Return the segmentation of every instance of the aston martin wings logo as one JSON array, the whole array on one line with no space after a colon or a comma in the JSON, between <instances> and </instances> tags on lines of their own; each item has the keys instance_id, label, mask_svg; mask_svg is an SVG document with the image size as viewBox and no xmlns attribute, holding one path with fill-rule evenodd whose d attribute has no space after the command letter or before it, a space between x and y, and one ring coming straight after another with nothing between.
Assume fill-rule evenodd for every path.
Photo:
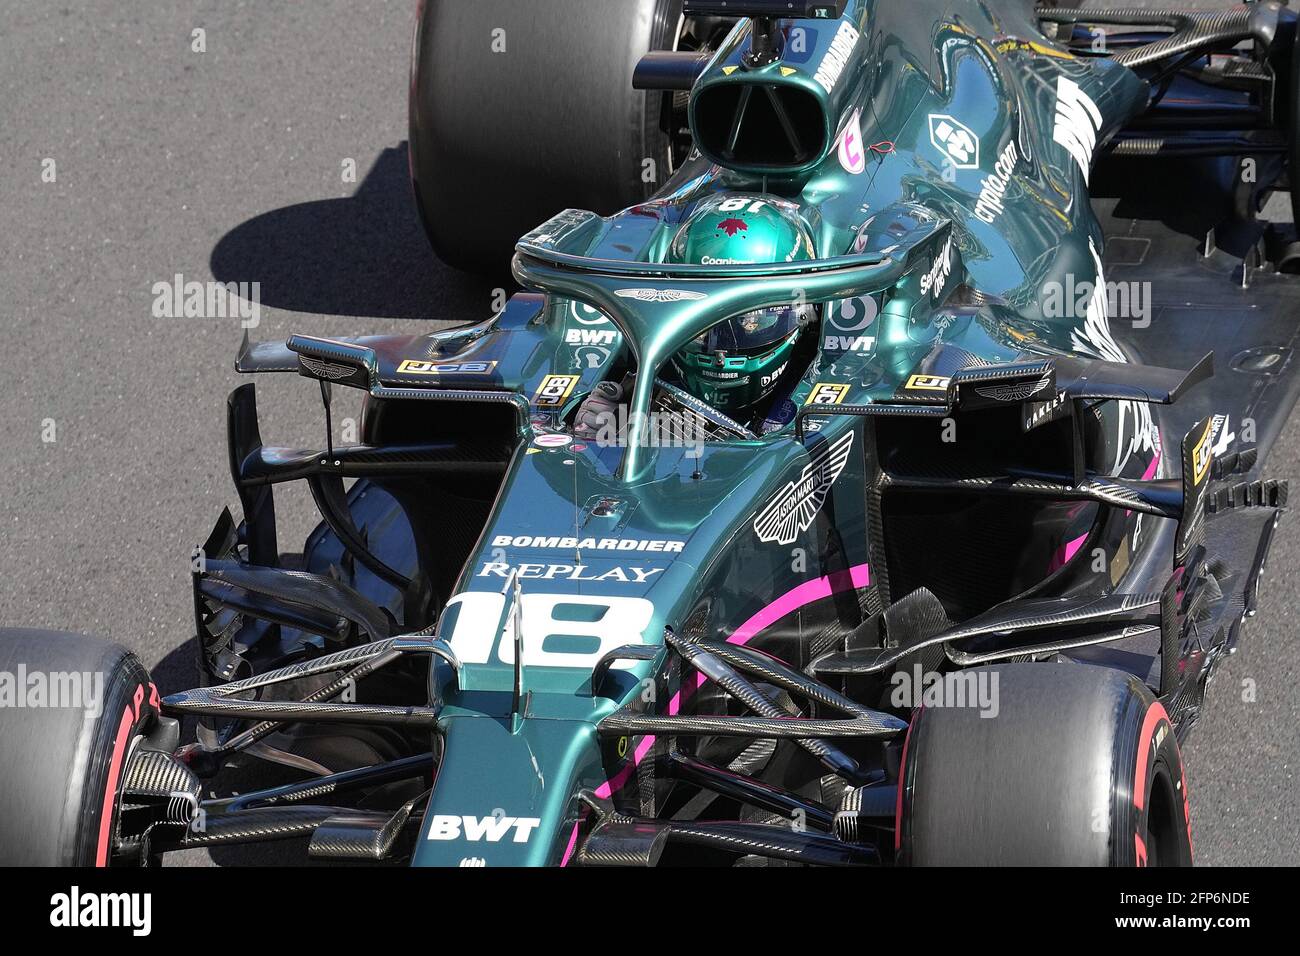
<instances>
[{"instance_id":1,"label":"aston martin wings logo","mask_svg":"<svg viewBox=\"0 0 1300 956\"><path fill-rule=\"evenodd\" d=\"M822 447L803 470L799 480L787 483L757 515L752 526L760 541L791 545L812 523L825 501L833 484L846 467L853 440L851 430L835 442Z\"/></svg>"},{"instance_id":2,"label":"aston martin wings logo","mask_svg":"<svg viewBox=\"0 0 1300 956\"><path fill-rule=\"evenodd\" d=\"M663 303L700 300L708 297L706 293L674 289L656 289L639 288L615 290L615 294L620 297L634 299L645 302L654 302Z\"/></svg>"},{"instance_id":3,"label":"aston martin wings logo","mask_svg":"<svg viewBox=\"0 0 1300 956\"><path fill-rule=\"evenodd\" d=\"M998 384L975 387L975 392L982 397L1001 402L1014 402L1026 400L1046 388L1052 383L1053 379L1052 375L1045 375L1034 381L1024 381L1007 384Z\"/></svg>"},{"instance_id":4,"label":"aston martin wings logo","mask_svg":"<svg viewBox=\"0 0 1300 956\"><path fill-rule=\"evenodd\" d=\"M302 365L309 371L321 378L332 381L340 380L356 373L358 369L354 366L331 362L306 356L300 355L299 359Z\"/></svg>"}]
</instances>

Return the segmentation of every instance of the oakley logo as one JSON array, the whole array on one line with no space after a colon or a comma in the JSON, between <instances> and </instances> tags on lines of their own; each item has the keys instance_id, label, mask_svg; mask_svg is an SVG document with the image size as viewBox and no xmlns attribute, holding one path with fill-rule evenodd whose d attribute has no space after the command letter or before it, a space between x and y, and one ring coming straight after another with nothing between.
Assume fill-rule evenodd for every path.
<instances>
[{"instance_id":1,"label":"oakley logo","mask_svg":"<svg viewBox=\"0 0 1300 956\"><path fill-rule=\"evenodd\" d=\"M1057 413L1064 409L1066 402L1066 395L1065 391L1059 391L1054 398L1039 402L1031 402L1028 407L1029 415L1024 421L1023 430L1027 432L1058 417Z\"/></svg>"}]
</instances>

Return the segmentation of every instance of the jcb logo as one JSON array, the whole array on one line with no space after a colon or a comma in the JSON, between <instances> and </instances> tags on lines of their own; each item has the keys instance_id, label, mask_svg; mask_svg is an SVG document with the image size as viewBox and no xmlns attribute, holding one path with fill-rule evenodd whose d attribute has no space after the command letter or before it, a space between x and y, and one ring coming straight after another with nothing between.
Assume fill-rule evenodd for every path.
<instances>
[{"instance_id":1,"label":"jcb logo","mask_svg":"<svg viewBox=\"0 0 1300 956\"><path fill-rule=\"evenodd\" d=\"M540 818L519 818L502 815L483 817L467 815L439 815L432 815L428 840L451 841L462 839L472 842L486 841L493 843L500 842L513 831L512 843L528 843L533 831L540 825Z\"/></svg>"},{"instance_id":2,"label":"jcb logo","mask_svg":"<svg viewBox=\"0 0 1300 956\"><path fill-rule=\"evenodd\" d=\"M398 366L397 373L427 375L450 374L490 374L498 363L494 361L463 362L457 363L438 363L425 361L405 360Z\"/></svg>"},{"instance_id":3,"label":"jcb logo","mask_svg":"<svg viewBox=\"0 0 1300 956\"><path fill-rule=\"evenodd\" d=\"M850 389L850 384L817 383L813 388L806 403L808 405L835 405L843 402Z\"/></svg>"},{"instance_id":4,"label":"jcb logo","mask_svg":"<svg viewBox=\"0 0 1300 956\"><path fill-rule=\"evenodd\" d=\"M538 407L557 407L563 404L579 381L579 375L547 375L542 380L533 398L533 404Z\"/></svg>"},{"instance_id":5,"label":"jcb logo","mask_svg":"<svg viewBox=\"0 0 1300 956\"><path fill-rule=\"evenodd\" d=\"M909 390L947 390L951 378L931 375L914 374L907 381L905 388Z\"/></svg>"},{"instance_id":6,"label":"jcb logo","mask_svg":"<svg viewBox=\"0 0 1300 956\"><path fill-rule=\"evenodd\" d=\"M1193 485L1198 485L1204 480L1212 459L1214 427L1214 420L1210 419L1207 423L1205 430L1193 450L1192 456L1193 462Z\"/></svg>"}]
</instances>

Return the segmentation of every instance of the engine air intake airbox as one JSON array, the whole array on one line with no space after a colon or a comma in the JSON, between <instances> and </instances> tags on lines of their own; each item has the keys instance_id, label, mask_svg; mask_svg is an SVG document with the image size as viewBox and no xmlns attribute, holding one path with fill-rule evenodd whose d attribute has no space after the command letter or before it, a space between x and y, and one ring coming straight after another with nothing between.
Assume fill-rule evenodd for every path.
<instances>
[{"instance_id":1,"label":"engine air intake airbox","mask_svg":"<svg viewBox=\"0 0 1300 956\"><path fill-rule=\"evenodd\" d=\"M785 20L776 32L772 59L759 65L750 44L754 21L744 22L734 30L692 89L689 114L691 129L698 148L709 160L727 168L764 175L797 175L815 169L831 151L838 128L854 105L870 71L864 68L866 37L862 34L860 5L855 3L841 20Z\"/></svg>"}]
</instances>

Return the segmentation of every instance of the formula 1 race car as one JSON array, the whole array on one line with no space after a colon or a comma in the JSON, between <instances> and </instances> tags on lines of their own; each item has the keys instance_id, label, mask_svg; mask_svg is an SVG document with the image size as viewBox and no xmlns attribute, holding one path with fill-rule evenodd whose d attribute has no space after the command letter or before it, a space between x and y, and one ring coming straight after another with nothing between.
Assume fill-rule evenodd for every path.
<instances>
[{"instance_id":1,"label":"formula 1 race car","mask_svg":"<svg viewBox=\"0 0 1300 956\"><path fill-rule=\"evenodd\" d=\"M513 234L516 294L487 322L397 336L244 343L237 369L316 379L328 425L336 386L365 393L359 443L301 450L264 444L252 383L228 397L228 452L242 515L222 514L192 565L200 687L162 697L134 656L114 644L48 631L5 631L0 670L100 676L104 687L94 711L4 709L0 858L51 864L149 863L168 850L296 838L310 857L456 866L718 864L1191 864L1190 797L1179 750L1217 665L1239 641L1288 489L1260 469L1297 396L1293 361L1300 253L1292 223L1266 219L1295 176L1300 80L1295 13L1263 1L1211 12L1083 11L1005 0L556 0L544 7L507 0L424 0L418 19L411 93L411 168L420 215L439 255L464 269L501 269ZM279 551L275 486L305 481L323 518L299 555ZM249 757L295 769L291 782L220 799L204 795L230 762Z\"/></svg>"}]
</instances>

